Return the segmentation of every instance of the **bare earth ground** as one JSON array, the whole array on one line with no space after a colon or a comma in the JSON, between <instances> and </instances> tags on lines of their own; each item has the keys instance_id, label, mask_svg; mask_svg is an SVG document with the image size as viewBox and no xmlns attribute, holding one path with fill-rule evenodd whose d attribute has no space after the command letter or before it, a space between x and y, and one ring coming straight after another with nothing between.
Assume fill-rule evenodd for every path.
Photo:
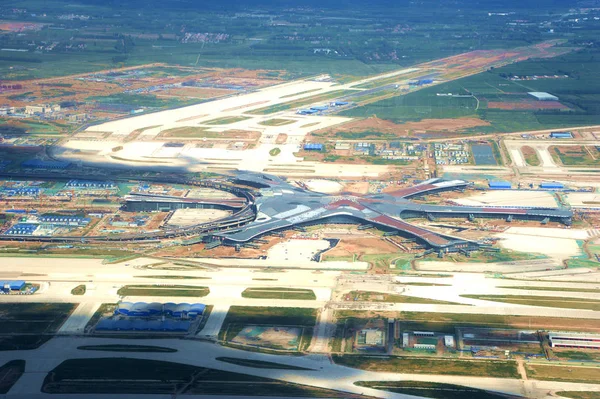
<instances>
[{"instance_id":1,"label":"bare earth ground","mask_svg":"<svg viewBox=\"0 0 600 399\"><path fill-rule=\"evenodd\" d=\"M376 117L371 117L365 119L348 122L334 129L330 128L319 130L313 133L316 135L326 135L332 138L342 139L342 137L336 136L336 132L359 132L372 131L375 133L382 133L393 134L397 136L411 136L416 134L435 133L453 133L460 132L466 129L481 126L489 126L489 123L478 118L435 119L425 119L418 122L410 122L399 124L389 121L380 119ZM374 133L373 138L377 137Z\"/></svg>"},{"instance_id":2,"label":"bare earth ground","mask_svg":"<svg viewBox=\"0 0 600 399\"><path fill-rule=\"evenodd\" d=\"M380 238L372 237L374 238L345 238L340 241L337 246L324 254L323 258L326 260L337 257L351 257L355 255L359 256L362 255L376 254L393 253L398 252L398 248L392 244Z\"/></svg>"}]
</instances>

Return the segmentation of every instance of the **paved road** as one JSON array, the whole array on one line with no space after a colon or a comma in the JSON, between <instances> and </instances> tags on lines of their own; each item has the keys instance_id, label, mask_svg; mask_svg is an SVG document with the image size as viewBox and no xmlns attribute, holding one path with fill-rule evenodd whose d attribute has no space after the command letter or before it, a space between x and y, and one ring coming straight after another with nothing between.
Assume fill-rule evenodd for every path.
<instances>
[{"instance_id":1,"label":"paved road","mask_svg":"<svg viewBox=\"0 0 600 399\"><path fill-rule=\"evenodd\" d=\"M197 334L198 337L216 339L225 319L230 307L230 304L220 304L214 306L209 316L209 318L203 329L199 332Z\"/></svg>"},{"instance_id":2,"label":"paved road","mask_svg":"<svg viewBox=\"0 0 600 399\"><path fill-rule=\"evenodd\" d=\"M91 318L102 304L102 302L81 302L66 321L61 327L58 332L59 335L81 334L85 332L85 327Z\"/></svg>"},{"instance_id":3,"label":"paved road","mask_svg":"<svg viewBox=\"0 0 600 399\"><path fill-rule=\"evenodd\" d=\"M59 337L48 342L37 350L3 352L4 360L22 359L26 360L26 372L8 394L0 397L13 398L47 396L40 393L40 388L46 373L66 359L73 358L93 358L110 356L170 361L253 375L319 387L391 399L414 399L409 396L354 386L355 381L406 380L426 381L459 384L482 389L489 389L515 395L522 395L533 398L546 398L549 391L562 390L587 390L600 392L600 385L557 382L460 376L449 376L376 372L353 369L333 364L324 356L293 356L271 355L242 351L206 342L168 339L136 340L134 344L159 346L177 349L177 353L133 353L121 352L115 353L78 350L79 345L131 344L133 341L123 339ZM304 371L250 368L217 361L217 357L231 357L274 362L311 369ZM77 397L87 398L87 395L77 395Z\"/></svg>"}]
</instances>

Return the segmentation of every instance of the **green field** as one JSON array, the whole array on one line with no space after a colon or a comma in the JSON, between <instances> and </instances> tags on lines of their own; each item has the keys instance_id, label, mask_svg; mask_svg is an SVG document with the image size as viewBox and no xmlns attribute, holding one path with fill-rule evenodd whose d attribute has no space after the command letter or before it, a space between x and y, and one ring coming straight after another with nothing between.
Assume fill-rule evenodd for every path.
<instances>
[{"instance_id":1,"label":"green field","mask_svg":"<svg viewBox=\"0 0 600 399\"><path fill-rule=\"evenodd\" d=\"M544 291L570 292L581 292L596 293L600 293L600 289L582 288L573 288L551 287L539 287L517 286L498 286L497 288L513 289L520 290Z\"/></svg>"},{"instance_id":2,"label":"green field","mask_svg":"<svg viewBox=\"0 0 600 399\"><path fill-rule=\"evenodd\" d=\"M510 361L486 361L456 360L432 358L416 358L412 357L408 358L396 357L371 357L359 355L333 355L333 359L336 364L370 371L385 372L396 372L422 374L459 375L505 378L520 378L517 368L516 362Z\"/></svg>"},{"instance_id":3,"label":"green field","mask_svg":"<svg viewBox=\"0 0 600 399\"><path fill-rule=\"evenodd\" d=\"M361 311L345 310L336 310L335 315L339 324L348 318L355 318L360 319L377 317L386 318L394 318L401 321L403 330L430 331L446 333L454 333L456 327L518 328L539 329L547 329L551 326L558 330L581 331L595 331L600 332L600 320L556 317L552 318L546 317L513 316L493 315L459 314L425 312L388 312L382 311L365 313Z\"/></svg>"},{"instance_id":4,"label":"green field","mask_svg":"<svg viewBox=\"0 0 600 399\"><path fill-rule=\"evenodd\" d=\"M540 365L536 364L526 363L526 371L529 379L571 382L586 383L597 383L600 379L600 368L596 367L584 367L570 366Z\"/></svg>"},{"instance_id":5,"label":"green field","mask_svg":"<svg viewBox=\"0 0 600 399\"><path fill-rule=\"evenodd\" d=\"M35 349L52 337L68 317L75 308L77 304L53 303L4 303L0 305L0 313L2 316L2 323L0 323L0 334L4 335L0 343L0 350Z\"/></svg>"},{"instance_id":6,"label":"green field","mask_svg":"<svg viewBox=\"0 0 600 399\"><path fill-rule=\"evenodd\" d=\"M457 303L453 302L423 298L401 295L387 294L368 291L353 291L348 294L350 297L359 301L378 302L401 303L435 304L449 304L456 305Z\"/></svg>"},{"instance_id":7,"label":"green field","mask_svg":"<svg viewBox=\"0 0 600 399\"><path fill-rule=\"evenodd\" d=\"M214 132L210 131L205 127L193 127L190 126L186 127L181 127L164 130L161 133L162 136L171 138L209 138L207 139L216 138L228 138L227 131L223 132Z\"/></svg>"},{"instance_id":8,"label":"green field","mask_svg":"<svg viewBox=\"0 0 600 399\"><path fill-rule=\"evenodd\" d=\"M341 116L366 117L375 115L379 118L391 120L398 123L433 118L454 118L466 116L477 117L490 123L490 125L466 130L465 133L481 133L504 132L557 128L563 126L593 125L597 123L600 112L600 79L596 73L599 63L600 50L590 48L578 52L565 54L555 58L539 59L517 63L453 81L429 87L410 93L394 97L342 112ZM487 101L528 101L527 91L546 91L558 96L561 102L570 108L570 111L558 110L513 110L487 109ZM507 78L514 75L535 74L568 74L570 78L558 79L543 79L523 81L512 81ZM451 93L457 95L471 95L475 97L439 97L436 93ZM481 101L477 110L477 102L475 96Z\"/></svg>"},{"instance_id":9,"label":"green field","mask_svg":"<svg viewBox=\"0 0 600 399\"><path fill-rule=\"evenodd\" d=\"M121 358L97 358L95 359L74 359L66 360L49 373L44 381L42 392L64 394L70 393L81 394L87 393L108 394L171 394L175 392L184 395L241 395L274 396L325 397L341 397L339 392L242 374L211 369L164 361ZM343 395L355 399L357 395Z\"/></svg>"},{"instance_id":10,"label":"green field","mask_svg":"<svg viewBox=\"0 0 600 399\"><path fill-rule=\"evenodd\" d=\"M552 146L549 150L555 161L558 159L560 163L566 166L596 166L600 165L600 159L592 157L588 151L582 146L570 146L566 147ZM595 149L590 148L589 150L597 152Z\"/></svg>"},{"instance_id":11,"label":"green field","mask_svg":"<svg viewBox=\"0 0 600 399\"><path fill-rule=\"evenodd\" d=\"M507 397L483 390L458 385L417 381L360 381L354 384L363 387L373 388L384 391L429 398L442 399L503 399Z\"/></svg>"},{"instance_id":12,"label":"green field","mask_svg":"<svg viewBox=\"0 0 600 399\"><path fill-rule=\"evenodd\" d=\"M86 285L82 284L77 286L71 290L71 294L74 295L84 295L86 292Z\"/></svg>"},{"instance_id":13,"label":"green field","mask_svg":"<svg viewBox=\"0 0 600 399\"><path fill-rule=\"evenodd\" d=\"M96 102L102 104L110 104L112 105L117 104L135 107L160 108L168 108L194 104L200 102L197 100L182 100L175 98L167 98L169 99L160 98L154 95L146 94L128 94L120 93L106 96L92 96L87 98L86 100Z\"/></svg>"},{"instance_id":14,"label":"green field","mask_svg":"<svg viewBox=\"0 0 600 399\"><path fill-rule=\"evenodd\" d=\"M600 391L592 392L594 391L559 391L555 393L562 397L574 399L600 399Z\"/></svg>"},{"instance_id":15,"label":"green field","mask_svg":"<svg viewBox=\"0 0 600 399\"><path fill-rule=\"evenodd\" d=\"M259 287L255 288L248 288L242 292L242 298L249 298L272 299L284 299L307 300L315 300L316 296L313 290L305 289L298 289L278 287Z\"/></svg>"},{"instance_id":16,"label":"green field","mask_svg":"<svg viewBox=\"0 0 600 399\"><path fill-rule=\"evenodd\" d=\"M539 296L525 296L521 295L517 296L507 295L461 295L464 297L475 299L509 303L533 306L538 306L573 309L587 309L596 311L600 310L600 300L571 298L565 297Z\"/></svg>"},{"instance_id":17,"label":"green field","mask_svg":"<svg viewBox=\"0 0 600 399\"><path fill-rule=\"evenodd\" d=\"M282 126L290 124L297 122L294 120L279 118L275 118L273 119L266 120L264 121L259 123L260 125L269 126Z\"/></svg>"},{"instance_id":18,"label":"green field","mask_svg":"<svg viewBox=\"0 0 600 399\"><path fill-rule=\"evenodd\" d=\"M249 119L251 119L249 117L239 116L234 116L230 117L226 117L218 118L202 122L202 124L209 125L226 125L231 124Z\"/></svg>"},{"instance_id":19,"label":"green field","mask_svg":"<svg viewBox=\"0 0 600 399\"><path fill-rule=\"evenodd\" d=\"M266 115L278 112L284 111L309 105L313 105L317 102L322 102L345 96L356 92L356 90L335 90L329 92L296 100L273 105L249 111L248 113L255 115Z\"/></svg>"},{"instance_id":20,"label":"green field","mask_svg":"<svg viewBox=\"0 0 600 399\"><path fill-rule=\"evenodd\" d=\"M203 297L208 295L211 291L206 287L201 287L181 285L163 285L159 286L153 285L128 285L119 289L116 293L120 296L152 296L187 297Z\"/></svg>"},{"instance_id":21,"label":"green field","mask_svg":"<svg viewBox=\"0 0 600 399\"><path fill-rule=\"evenodd\" d=\"M525 147L521 147L521 152L527 164L531 166L538 166L542 163L541 162L537 153L533 148L528 146L523 146Z\"/></svg>"}]
</instances>

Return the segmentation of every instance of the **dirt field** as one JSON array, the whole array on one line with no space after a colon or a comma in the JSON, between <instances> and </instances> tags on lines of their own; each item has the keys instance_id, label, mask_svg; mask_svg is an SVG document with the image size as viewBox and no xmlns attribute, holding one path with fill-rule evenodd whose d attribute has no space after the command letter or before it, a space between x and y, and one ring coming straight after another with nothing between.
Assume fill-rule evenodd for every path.
<instances>
[{"instance_id":1,"label":"dirt field","mask_svg":"<svg viewBox=\"0 0 600 399\"><path fill-rule=\"evenodd\" d=\"M342 138L342 136L335 134L341 132L373 132L373 136L368 136L363 138L378 138L377 133L383 133L392 134L399 137L403 137L429 133L453 133L460 132L466 129L481 126L488 126L489 123L477 118L436 119L427 119L417 122L409 122L401 124L397 124L390 121L380 119L376 117L371 117L365 119L352 121L335 128L331 128L319 130L313 133L317 137L321 137L325 135L332 138Z\"/></svg>"},{"instance_id":2,"label":"dirt field","mask_svg":"<svg viewBox=\"0 0 600 399\"><path fill-rule=\"evenodd\" d=\"M570 108L557 101L520 101L518 102L488 102L488 108L507 110L567 110Z\"/></svg>"},{"instance_id":3,"label":"dirt field","mask_svg":"<svg viewBox=\"0 0 600 399\"><path fill-rule=\"evenodd\" d=\"M362 237L360 238L343 238L336 247L327 252L323 255L324 260L335 260L335 258L351 258L355 255L359 256L363 255L384 254L395 253L399 251L397 247L390 243L380 238L366 238Z\"/></svg>"},{"instance_id":4,"label":"dirt field","mask_svg":"<svg viewBox=\"0 0 600 399\"><path fill-rule=\"evenodd\" d=\"M325 193L336 193L341 191L342 187L340 183L334 181L328 180L323 180L311 179L313 180L308 180L304 182L309 189L313 191Z\"/></svg>"},{"instance_id":5,"label":"dirt field","mask_svg":"<svg viewBox=\"0 0 600 399\"><path fill-rule=\"evenodd\" d=\"M580 193L576 192L574 193L570 193L566 194L568 203L574 207L600 207L600 193Z\"/></svg>"},{"instance_id":6,"label":"dirt field","mask_svg":"<svg viewBox=\"0 0 600 399\"><path fill-rule=\"evenodd\" d=\"M525 146L521 147L521 152L527 164L531 166L538 166L542 163L541 162L539 158L535 149L529 146Z\"/></svg>"},{"instance_id":7,"label":"dirt field","mask_svg":"<svg viewBox=\"0 0 600 399\"><path fill-rule=\"evenodd\" d=\"M569 230L549 228L540 228L514 227L516 228L509 228L506 232L496 235L502 239L499 243L501 247L516 251L534 253L542 253L550 257L560 259L564 259L581 254L581 250L575 239L584 239L588 237L586 230Z\"/></svg>"},{"instance_id":8,"label":"dirt field","mask_svg":"<svg viewBox=\"0 0 600 399\"><path fill-rule=\"evenodd\" d=\"M188 226L213 220L225 217L232 213L228 211L215 209L177 209L174 213L168 223L171 225L180 226Z\"/></svg>"},{"instance_id":9,"label":"dirt field","mask_svg":"<svg viewBox=\"0 0 600 399\"><path fill-rule=\"evenodd\" d=\"M345 185L343 190L344 192L348 192L362 194L367 194L369 190L369 182L355 182L353 183L349 183Z\"/></svg>"}]
</instances>

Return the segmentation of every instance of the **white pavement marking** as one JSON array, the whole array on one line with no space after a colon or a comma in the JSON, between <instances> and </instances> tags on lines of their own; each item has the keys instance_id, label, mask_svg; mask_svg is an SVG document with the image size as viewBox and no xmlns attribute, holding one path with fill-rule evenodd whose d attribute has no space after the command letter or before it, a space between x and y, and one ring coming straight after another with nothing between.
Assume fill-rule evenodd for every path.
<instances>
[{"instance_id":1,"label":"white pavement marking","mask_svg":"<svg viewBox=\"0 0 600 399\"><path fill-rule=\"evenodd\" d=\"M308 351L318 353L329 353L329 342L335 331L336 325L332 322L333 316L333 312L329 307L325 307L321 313L317 324L315 328L315 335L313 339L313 343Z\"/></svg>"},{"instance_id":2,"label":"white pavement marking","mask_svg":"<svg viewBox=\"0 0 600 399\"><path fill-rule=\"evenodd\" d=\"M525 160L522 155L521 151L518 149L511 149L510 151L510 155L516 167L523 167L527 166Z\"/></svg>"},{"instance_id":3,"label":"white pavement marking","mask_svg":"<svg viewBox=\"0 0 600 399\"><path fill-rule=\"evenodd\" d=\"M91 318L102 304L102 302L81 302L57 332L59 334L79 334L84 333L85 327Z\"/></svg>"},{"instance_id":4,"label":"white pavement marking","mask_svg":"<svg viewBox=\"0 0 600 399\"><path fill-rule=\"evenodd\" d=\"M230 306L229 304L219 304L214 306L209 316L209 318L203 329L199 332L197 334L198 337L204 337L216 339L218 334L221 329L226 316L229 310Z\"/></svg>"}]
</instances>

